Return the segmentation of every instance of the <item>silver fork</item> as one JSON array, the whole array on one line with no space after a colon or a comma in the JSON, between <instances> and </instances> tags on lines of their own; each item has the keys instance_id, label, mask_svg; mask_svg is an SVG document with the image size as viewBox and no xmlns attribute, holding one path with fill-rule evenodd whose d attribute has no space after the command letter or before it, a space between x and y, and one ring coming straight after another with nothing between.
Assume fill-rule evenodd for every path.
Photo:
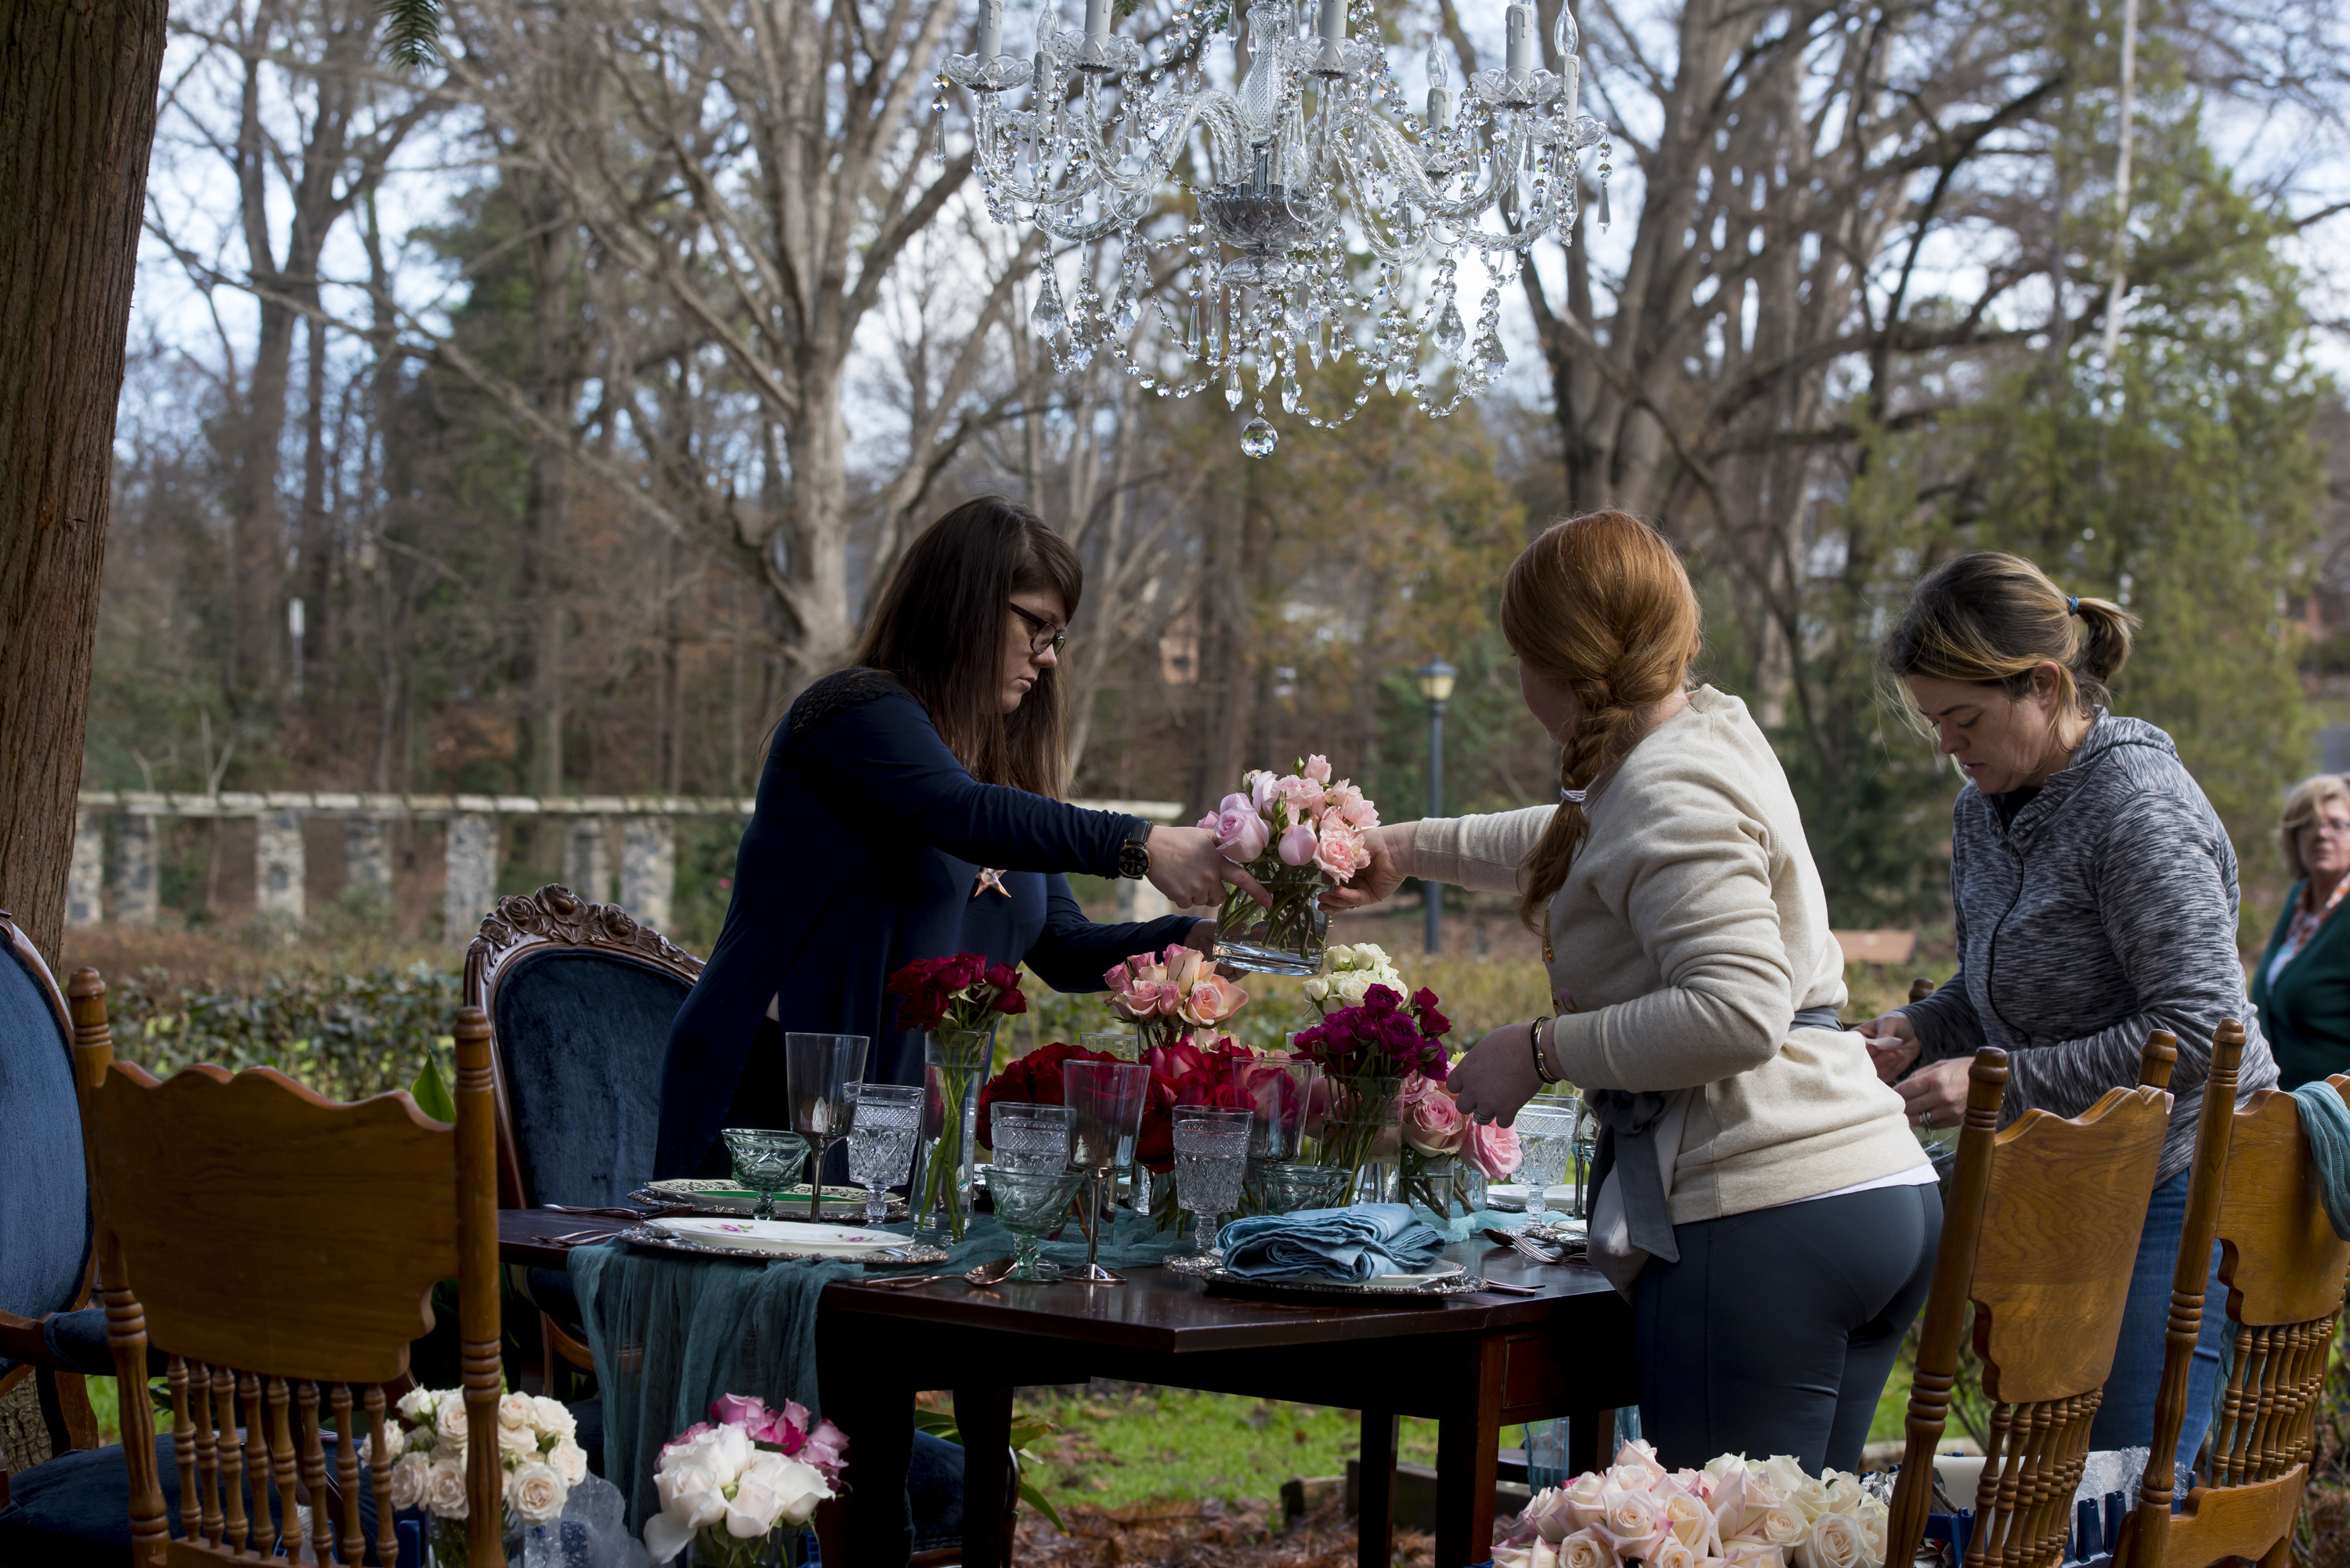
<instances>
[{"instance_id":1,"label":"silver fork","mask_svg":"<svg viewBox=\"0 0 2350 1568\"><path fill-rule=\"evenodd\" d=\"M1564 1251L1521 1234L1490 1227L1484 1232L1491 1241L1510 1248L1533 1262L1549 1264L1560 1262L1565 1254Z\"/></svg>"}]
</instances>

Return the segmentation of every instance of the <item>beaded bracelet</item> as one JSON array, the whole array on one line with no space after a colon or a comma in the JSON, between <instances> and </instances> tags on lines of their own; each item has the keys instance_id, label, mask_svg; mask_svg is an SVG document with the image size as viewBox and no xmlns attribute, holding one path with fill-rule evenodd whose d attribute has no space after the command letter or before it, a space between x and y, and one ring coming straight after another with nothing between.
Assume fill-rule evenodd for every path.
<instances>
[{"instance_id":1,"label":"beaded bracelet","mask_svg":"<svg viewBox=\"0 0 2350 1568\"><path fill-rule=\"evenodd\" d=\"M1544 1015L1534 1022L1530 1029L1530 1044L1534 1065L1539 1080L1545 1085L1556 1085L1561 1079L1548 1071L1542 1049L1541 1040L1543 1026L1551 1021L1551 1015Z\"/></svg>"}]
</instances>

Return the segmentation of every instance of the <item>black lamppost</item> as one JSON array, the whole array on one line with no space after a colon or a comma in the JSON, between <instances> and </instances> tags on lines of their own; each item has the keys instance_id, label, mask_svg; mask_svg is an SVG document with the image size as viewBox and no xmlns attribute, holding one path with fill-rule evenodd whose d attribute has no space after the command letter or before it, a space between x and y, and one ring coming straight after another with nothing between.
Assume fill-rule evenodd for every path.
<instances>
[{"instance_id":1,"label":"black lamppost","mask_svg":"<svg viewBox=\"0 0 2350 1568\"><path fill-rule=\"evenodd\" d=\"M1459 671L1440 657L1434 657L1414 673L1420 692L1428 702L1430 729L1428 817L1439 817L1442 812L1442 732L1444 712ZM1430 956L1440 954L1440 888L1434 880L1423 878L1424 926L1424 950Z\"/></svg>"}]
</instances>

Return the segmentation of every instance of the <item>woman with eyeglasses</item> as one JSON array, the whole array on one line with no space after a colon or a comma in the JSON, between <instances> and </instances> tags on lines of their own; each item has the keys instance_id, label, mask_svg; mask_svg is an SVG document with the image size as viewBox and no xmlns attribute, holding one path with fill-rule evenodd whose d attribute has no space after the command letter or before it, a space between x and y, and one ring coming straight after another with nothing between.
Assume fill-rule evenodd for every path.
<instances>
[{"instance_id":1,"label":"woman with eyeglasses","mask_svg":"<svg viewBox=\"0 0 2350 1568\"><path fill-rule=\"evenodd\" d=\"M1140 924L1095 925L1079 911L1066 873L1148 878L1180 907L1218 903L1227 880L1263 896L1251 877L1217 854L1213 833L1074 806L1059 799L1067 771L1065 717L1055 668L1084 587L1079 558L1029 510L1003 499L980 498L950 511L912 543L875 599L855 664L805 689L776 729L737 857L733 898L716 949L673 1023L664 1070L656 1177L724 1174L723 1127L790 1127L780 1036L795 1031L867 1035L867 1082L920 1082L921 1037L898 1028L885 981L907 962L967 951L1030 969L1058 992L1098 991L1104 972L1126 955L1180 944L1209 948L1214 925L1179 915Z\"/></svg>"},{"instance_id":2,"label":"woman with eyeglasses","mask_svg":"<svg viewBox=\"0 0 2350 1568\"><path fill-rule=\"evenodd\" d=\"M2288 1090L2350 1070L2350 939L2343 935L2350 922L2332 918L2350 888L2350 782L2336 774L2318 774L2296 785L2286 797L2276 840L2287 870L2295 880L2269 942L2252 971L2251 998L2277 1061L2280 1087Z\"/></svg>"}]
</instances>

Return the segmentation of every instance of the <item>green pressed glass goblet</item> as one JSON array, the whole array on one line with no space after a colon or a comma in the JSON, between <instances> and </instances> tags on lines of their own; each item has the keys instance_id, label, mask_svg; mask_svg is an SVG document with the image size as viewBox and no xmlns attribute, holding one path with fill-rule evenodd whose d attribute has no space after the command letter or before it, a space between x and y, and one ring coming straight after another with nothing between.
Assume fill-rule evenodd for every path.
<instances>
[{"instance_id":1,"label":"green pressed glass goblet","mask_svg":"<svg viewBox=\"0 0 2350 1568\"><path fill-rule=\"evenodd\" d=\"M988 1189L995 1216L1015 1238L1014 1267L1008 1278L1015 1282L1036 1282L1062 1279L1065 1272L1058 1265L1040 1259L1041 1239L1057 1227L1068 1214L1070 1204L1087 1173L1076 1168L1055 1171L1011 1171L998 1166L990 1169Z\"/></svg>"},{"instance_id":2,"label":"green pressed glass goblet","mask_svg":"<svg viewBox=\"0 0 2350 1568\"><path fill-rule=\"evenodd\" d=\"M732 1158L734 1179L746 1189L756 1193L758 1201L752 1216L755 1220L775 1219L774 1194L790 1187L797 1178L808 1149L807 1140L795 1133L773 1129L730 1127L722 1131Z\"/></svg>"}]
</instances>

